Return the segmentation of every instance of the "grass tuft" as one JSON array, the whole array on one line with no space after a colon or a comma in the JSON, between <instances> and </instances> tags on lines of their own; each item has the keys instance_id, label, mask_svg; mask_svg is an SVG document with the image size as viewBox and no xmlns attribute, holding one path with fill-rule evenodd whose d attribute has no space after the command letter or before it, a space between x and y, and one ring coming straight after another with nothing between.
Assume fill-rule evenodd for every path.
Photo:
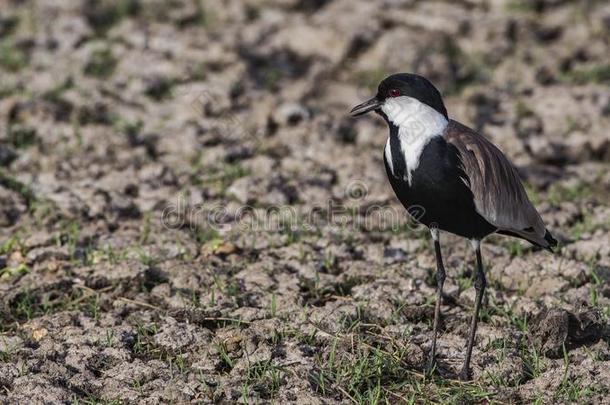
<instances>
[{"instance_id":1,"label":"grass tuft","mask_svg":"<svg viewBox=\"0 0 610 405\"><path fill-rule=\"evenodd\" d=\"M84 72L86 75L102 79L110 77L114 72L117 65L118 61L109 47L104 47L93 51L87 63L84 68Z\"/></svg>"},{"instance_id":2,"label":"grass tuft","mask_svg":"<svg viewBox=\"0 0 610 405\"><path fill-rule=\"evenodd\" d=\"M0 44L0 67L12 73L18 72L23 68L27 66L28 62L27 56L25 52L8 41L5 41Z\"/></svg>"}]
</instances>

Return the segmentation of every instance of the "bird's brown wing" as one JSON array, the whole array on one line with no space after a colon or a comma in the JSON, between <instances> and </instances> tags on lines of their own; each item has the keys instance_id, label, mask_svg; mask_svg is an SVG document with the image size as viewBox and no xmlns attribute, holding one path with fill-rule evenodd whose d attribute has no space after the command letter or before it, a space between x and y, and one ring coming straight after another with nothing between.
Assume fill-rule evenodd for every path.
<instances>
[{"instance_id":1,"label":"bird's brown wing","mask_svg":"<svg viewBox=\"0 0 610 405\"><path fill-rule=\"evenodd\" d=\"M498 232L519 236L543 247L548 248L550 243L545 239L546 229L540 216L530 201L517 172L513 165L499 149L484 137L473 130L455 121L451 120L443 135L447 142L456 148L460 157L462 169L467 178L462 178L472 192L477 212L490 223L498 228Z\"/></svg>"}]
</instances>

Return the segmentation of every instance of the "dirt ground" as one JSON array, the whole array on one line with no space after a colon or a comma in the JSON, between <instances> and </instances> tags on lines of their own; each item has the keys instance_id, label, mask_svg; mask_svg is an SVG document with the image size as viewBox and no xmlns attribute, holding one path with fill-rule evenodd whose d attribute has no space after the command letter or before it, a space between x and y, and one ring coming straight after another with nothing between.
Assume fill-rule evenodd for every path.
<instances>
[{"instance_id":1,"label":"dirt ground","mask_svg":"<svg viewBox=\"0 0 610 405\"><path fill-rule=\"evenodd\" d=\"M0 0L0 403L278 403L319 404L360 403L610 403L610 5L607 1L519 0L418 1L414 0L113 0ZM454 381L462 363L474 294L471 277L474 257L467 240L441 235L447 271L437 370L432 376L423 374L432 328L435 262L428 232L407 219L387 181L381 157L388 131L378 116L350 119L348 109L371 96L380 78L399 71L417 72L430 78L444 94L450 116L478 130L499 145L520 170L532 199L562 247L553 255L507 237L490 237L482 247L489 285L473 355L473 382Z\"/></svg>"}]
</instances>

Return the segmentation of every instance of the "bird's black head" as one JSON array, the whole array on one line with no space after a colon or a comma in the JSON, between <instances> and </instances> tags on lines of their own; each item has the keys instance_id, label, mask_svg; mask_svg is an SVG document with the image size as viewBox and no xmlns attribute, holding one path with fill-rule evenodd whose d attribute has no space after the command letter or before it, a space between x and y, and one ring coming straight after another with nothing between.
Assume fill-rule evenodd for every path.
<instances>
[{"instance_id":1,"label":"bird's black head","mask_svg":"<svg viewBox=\"0 0 610 405\"><path fill-rule=\"evenodd\" d=\"M390 76L386 78L379 84L377 94L371 99L353 108L350 113L354 116L358 116L371 111L379 112L387 99L405 96L416 100L432 108L447 118L447 111L445 107L440 93L430 81L423 77L415 74L405 73L398 73Z\"/></svg>"}]
</instances>

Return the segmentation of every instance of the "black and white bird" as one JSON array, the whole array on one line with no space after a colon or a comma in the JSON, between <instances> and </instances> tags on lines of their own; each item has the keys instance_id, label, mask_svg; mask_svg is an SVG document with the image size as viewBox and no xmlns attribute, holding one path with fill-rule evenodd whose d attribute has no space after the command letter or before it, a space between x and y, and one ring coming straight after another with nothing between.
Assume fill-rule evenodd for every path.
<instances>
[{"instance_id":1,"label":"black and white bird","mask_svg":"<svg viewBox=\"0 0 610 405\"><path fill-rule=\"evenodd\" d=\"M471 354L476 332L479 311L486 284L479 245L486 236L496 233L522 238L536 246L550 250L557 244L529 199L516 169L500 150L484 137L466 126L449 118L440 93L427 79L419 75L402 73L389 76L379 84L377 94L369 100L353 108L350 114L357 116L374 111L386 120L390 130L383 154L386 171L391 185L400 202L415 219L429 228L433 239L437 265L437 290L429 368L433 369L435 362L436 340L439 322L442 292L445 276L438 232L445 231L470 239L476 256L476 271L474 285L476 291L474 312L471 323L463 368L459 375L460 379L469 379Z\"/></svg>"}]
</instances>

